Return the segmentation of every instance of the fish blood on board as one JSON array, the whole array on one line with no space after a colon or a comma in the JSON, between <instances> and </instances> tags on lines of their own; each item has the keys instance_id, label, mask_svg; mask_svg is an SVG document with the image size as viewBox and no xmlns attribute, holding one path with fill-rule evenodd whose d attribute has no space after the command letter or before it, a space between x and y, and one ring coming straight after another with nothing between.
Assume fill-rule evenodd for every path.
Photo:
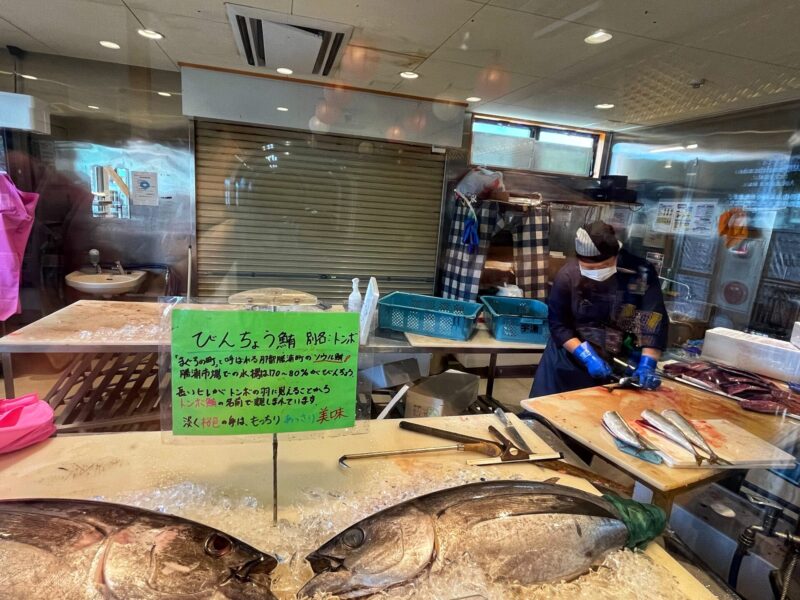
<instances>
[{"instance_id":1,"label":"fish blood on board","mask_svg":"<svg viewBox=\"0 0 800 600\"><path fill-rule=\"evenodd\" d=\"M117 504L71 500L23 500L19 501L0 501L0 587L0 598L35 600L94 600L98 599L143 600L275 600L271 591L270 574L277 564L277 559L219 531L198 523L177 517Z\"/></svg>"},{"instance_id":2,"label":"fish blood on board","mask_svg":"<svg viewBox=\"0 0 800 600\"><path fill-rule=\"evenodd\" d=\"M370 596L392 587L406 585L424 573L441 571L464 555L493 579L530 584L575 578L587 572L611 551L645 543L660 533L665 523L664 513L655 507L630 501L592 495L566 486L520 481L495 481L461 486L418 497L381 511L355 524L327 542L306 558L316 574L297 595L302 598L324 593L346 599Z\"/></svg>"}]
</instances>

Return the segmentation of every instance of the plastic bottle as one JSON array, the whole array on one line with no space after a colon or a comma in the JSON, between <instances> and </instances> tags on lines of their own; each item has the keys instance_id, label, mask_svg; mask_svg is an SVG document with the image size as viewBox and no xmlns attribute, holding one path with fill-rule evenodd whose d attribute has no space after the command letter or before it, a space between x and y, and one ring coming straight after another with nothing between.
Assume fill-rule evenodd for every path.
<instances>
[{"instance_id":1,"label":"plastic bottle","mask_svg":"<svg viewBox=\"0 0 800 600\"><path fill-rule=\"evenodd\" d=\"M359 283L359 278L352 278L352 291L349 296L347 305L348 311L353 312L360 312L362 305L362 297L358 287Z\"/></svg>"}]
</instances>

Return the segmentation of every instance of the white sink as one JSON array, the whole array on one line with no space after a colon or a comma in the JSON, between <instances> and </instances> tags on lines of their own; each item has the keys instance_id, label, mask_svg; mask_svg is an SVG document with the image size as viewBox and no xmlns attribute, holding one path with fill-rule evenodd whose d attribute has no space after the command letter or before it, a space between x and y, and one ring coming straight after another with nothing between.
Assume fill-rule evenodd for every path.
<instances>
[{"instance_id":1,"label":"white sink","mask_svg":"<svg viewBox=\"0 0 800 600\"><path fill-rule=\"evenodd\" d=\"M124 275L112 272L96 273L88 273L80 271L75 271L69 274L65 278L67 285L80 291L91 294L105 296L128 293L137 290L145 278L146 271L133 270L128 272Z\"/></svg>"}]
</instances>

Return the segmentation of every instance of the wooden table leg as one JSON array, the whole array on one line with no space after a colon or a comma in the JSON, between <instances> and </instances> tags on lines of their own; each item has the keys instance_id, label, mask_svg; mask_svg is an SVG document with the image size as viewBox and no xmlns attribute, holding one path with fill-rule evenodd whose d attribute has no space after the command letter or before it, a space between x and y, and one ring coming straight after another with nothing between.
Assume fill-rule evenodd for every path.
<instances>
[{"instance_id":1,"label":"wooden table leg","mask_svg":"<svg viewBox=\"0 0 800 600\"><path fill-rule=\"evenodd\" d=\"M14 398L15 394L14 377L13 373L12 356L10 353L2 353L2 360L3 376L5 392L5 398Z\"/></svg>"},{"instance_id":2,"label":"wooden table leg","mask_svg":"<svg viewBox=\"0 0 800 600\"><path fill-rule=\"evenodd\" d=\"M676 493L675 491L665 492L652 489L637 481L634 483L633 499L645 503L650 503L660 507L664 510L668 519L670 515Z\"/></svg>"}]
</instances>

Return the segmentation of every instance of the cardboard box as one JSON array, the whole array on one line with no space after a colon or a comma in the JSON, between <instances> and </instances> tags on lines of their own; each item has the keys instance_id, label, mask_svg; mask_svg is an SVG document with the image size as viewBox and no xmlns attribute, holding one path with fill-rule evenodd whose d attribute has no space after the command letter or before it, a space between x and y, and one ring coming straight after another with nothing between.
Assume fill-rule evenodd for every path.
<instances>
[{"instance_id":1,"label":"cardboard box","mask_svg":"<svg viewBox=\"0 0 800 600\"><path fill-rule=\"evenodd\" d=\"M427 378L407 392L405 400L405 418L440 416L453 416L461 414L477 399L480 377L454 370L449 370L438 375Z\"/></svg>"}]
</instances>

